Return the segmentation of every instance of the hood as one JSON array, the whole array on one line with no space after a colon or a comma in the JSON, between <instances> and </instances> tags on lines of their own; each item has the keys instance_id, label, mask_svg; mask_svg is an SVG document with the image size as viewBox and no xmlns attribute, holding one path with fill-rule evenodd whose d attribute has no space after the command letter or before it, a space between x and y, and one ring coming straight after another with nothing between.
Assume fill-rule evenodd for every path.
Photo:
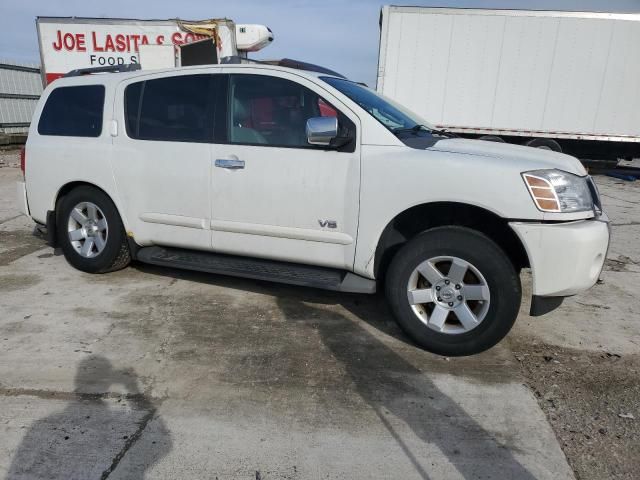
<instances>
[{"instance_id":1,"label":"hood","mask_svg":"<svg viewBox=\"0 0 640 480\"><path fill-rule=\"evenodd\" d=\"M513 163L518 163L521 171L553 168L563 170L578 175L583 176L587 174L586 170L579 160L572 156L543 149L497 142L469 139L453 138L440 140L430 147L429 150L468 155L488 157Z\"/></svg>"}]
</instances>

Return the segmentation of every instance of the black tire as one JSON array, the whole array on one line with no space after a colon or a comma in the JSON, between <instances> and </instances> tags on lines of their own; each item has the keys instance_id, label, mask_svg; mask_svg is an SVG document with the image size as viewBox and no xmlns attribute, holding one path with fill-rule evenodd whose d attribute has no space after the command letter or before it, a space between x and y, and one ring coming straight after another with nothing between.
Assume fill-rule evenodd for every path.
<instances>
[{"instance_id":1,"label":"black tire","mask_svg":"<svg viewBox=\"0 0 640 480\"><path fill-rule=\"evenodd\" d=\"M505 143L504 139L498 136L490 135L484 135L477 138L478 140L495 142L500 143Z\"/></svg>"},{"instance_id":2,"label":"black tire","mask_svg":"<svg viewBox=\"0 0 640 480\"><path fill-rule=\"evenodd\" d=\"M562 148L558 142L553 139L547 138L535 138L526 142L525 145L530 147L543 149L557 152L562 153Z\"/></svg>"},{"instance_id":3,"label":"black tire","mask_svg":"<svg viewBox=\"0 0 640 480\"><path fill-rule=\"evenodd\" d=\"M385 279L387 298L398 323L405 333L420 346L433 353L448 356L460 356L476 354L494 346L510 331L518 315L521 299L521 288L519 276L507 255L496 243L482 233L465 227L450 226L435 228L422 233L408 242L393 258ZM426 260L442 256L457 257L470 263L481 272L487 283L490 293L489 307L483 320L474 328L463 333L441 333L426 326L412 309L408 297L408 283L412 273L420 263Z\"/></svg>"},{"instance_id":4,"label":"black tire","mask_svg":"<svg viewBox=\"0 0 640 480\"><path fill-rule=\"evenodd\" d=\"M123 224L117 209L111 200L104 192L89 186L82 186L72 190L59 201L57 209L57 241L62 250L67 261L74 267L79 270L90 273L106 273L124 268L131 262L131 256ZM79 204L84 202L90 202L96 205L104 215L108 225L108 232L105 245L102 251L94 257L88 258L81 255L73 245L69 236L67 227L72 210Z\"/></svg>"}]
</instances>

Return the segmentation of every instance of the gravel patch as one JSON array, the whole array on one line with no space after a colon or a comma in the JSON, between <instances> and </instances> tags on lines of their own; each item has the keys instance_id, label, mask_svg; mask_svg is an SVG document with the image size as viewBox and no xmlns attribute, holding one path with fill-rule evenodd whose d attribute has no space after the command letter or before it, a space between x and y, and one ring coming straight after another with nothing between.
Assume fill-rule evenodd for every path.
<instances>
[{"instance_id":1,"label":"gravel patch","mask_svg":"<svg viewBox=\"0 0 640 480\"><path fill-rule=\"evenodd\" d=\"M20 149L10 148L12 149L0 149L0 168L5 167L15 167L20 165Z\"/></svg>"},{"instance_id":2,"label":"gravel patch","mask_svg":"<svg viewBox=\"0 0 640 480\"><path fill-rule=\"evenodd\" d=\"M525 344L519 338L517 344L513 346L513 350L530 387L534 393L540 406L545 413L578 480L623 479L637 479L640 471L640 354L623 355L604 351L596 353L539 344Z\"/></svg>"}]
</instances>

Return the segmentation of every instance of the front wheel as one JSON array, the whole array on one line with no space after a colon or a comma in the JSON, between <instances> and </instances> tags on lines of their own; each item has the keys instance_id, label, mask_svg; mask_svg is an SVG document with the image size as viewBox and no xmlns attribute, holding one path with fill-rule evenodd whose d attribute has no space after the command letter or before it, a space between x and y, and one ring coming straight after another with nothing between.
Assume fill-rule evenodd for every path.
<instances>
[{"instance_id":1,"label":"front wheel","mask_svg":"<svg viewBox=\"0 0 640 480\"><path fill-rule=\"evenodd\" d=\"M488 349L496 344L509 332L518 314L521 298L521 287L519 277L509 258L499 246L485 235L469 228L452 226L435 228L419 235L406 244L395 256L387 273L386 282L387 298L401 328L420 346L434 353L450 356L472 355Z\"/></svg>"},{"instance_id":2,"label":"front wheel","mask_svg":"<svg viewBox=\"0 0 640 480\"><path fill-rule=\"evenodd\" d=\"M57 227L58 243L61 247L68 262L77 269L91 273L104 273L121 269L127 266L132 260L123 225L116 207L108 196L98 189L86 185L73 190L63 197L58 206Z\"/></svg>"}]
</instances>

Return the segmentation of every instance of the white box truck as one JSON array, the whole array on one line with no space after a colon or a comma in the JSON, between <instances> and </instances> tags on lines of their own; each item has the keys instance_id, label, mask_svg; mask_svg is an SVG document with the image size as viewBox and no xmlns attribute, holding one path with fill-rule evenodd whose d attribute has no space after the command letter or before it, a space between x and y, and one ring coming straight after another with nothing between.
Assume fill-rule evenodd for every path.
<instances>
[{"instance_id":1,"label":"white box truck","mask_svg":"<svg viewBox=\"0 0 640 480\"><path fill-rule=\"evenodd\" d=\"M214 19L194 21L176 19L150 20L111 18L49 17L37 17L36 23L42 67L43 83L47 84L71 71L142 64L143 69L164 68L180 65L180 48L200 42L213 44L204 52L195 46L199 55L209 52L210 60L202 63L219 63L224 57L246 56L248 52L260 50L273 41L273 33L267 26L252 24L236 24L230 19Z\"/></svg>"},{"instance_id":2,"label":"white box truck","mask_svg":"<svg viewBox=\"0 0 640 480\"><path fill-rule=\"evenodd\" d=\"M427 120L460 136L529 145L565 152L586 160L611 160L640 157L640 14L460 8L442 8L385 6L382 10L377 86L379 92L411 108Z\"/></svg>"}]
</instances>

